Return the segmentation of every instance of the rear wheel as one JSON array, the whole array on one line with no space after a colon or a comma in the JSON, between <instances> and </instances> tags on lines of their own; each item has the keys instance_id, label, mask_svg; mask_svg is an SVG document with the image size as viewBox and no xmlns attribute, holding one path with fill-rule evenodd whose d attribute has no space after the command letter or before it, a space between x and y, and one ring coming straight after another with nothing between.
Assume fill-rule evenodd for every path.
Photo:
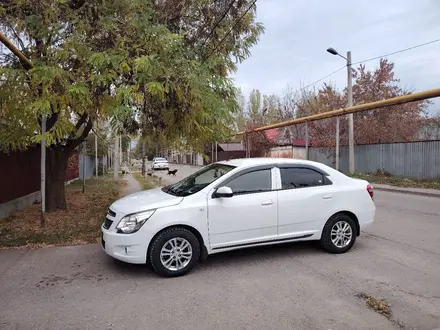
<instances>
[{"instance_id":1,"label":"rear wheel","mask_svg":"<svg viewBox=\"0 0 440 330\"><path fill-rule=\"evenodd\" d=\"M343 214L337 214L329 219L325 225L323 229L322 236L320 242L322 247L329 252L337 254L344 253L350 250L355 242L356 238L356 227L355 223L352 218L347 215Z\"/></svg>"},{"instance_id":2,"label":"rear wheel","mask_svg":"<svg viewBox=\"0 0 440 330\"><path fill-rule=\"evenodd\" d=\"M185 228L179 227L174 227L166 229L157 235L153 240L149 255L150 262L154 270L160 275L166 277L174 277L183 275L189 272L198 262L200 255L200 243L193 233Z\"/></svg>"}]
</instances>

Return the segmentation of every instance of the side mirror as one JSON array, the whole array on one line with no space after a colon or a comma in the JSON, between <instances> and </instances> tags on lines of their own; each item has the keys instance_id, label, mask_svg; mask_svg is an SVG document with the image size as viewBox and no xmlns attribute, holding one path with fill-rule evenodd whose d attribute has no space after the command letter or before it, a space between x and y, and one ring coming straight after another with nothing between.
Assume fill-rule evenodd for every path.
<instances>
[{"instance_id":1,"label":"side mirror","mask_svg":"<svg viewBox=\"0 0 440 330\"><path fill-rule=\"evenodd\" d=\"M233 196L233 192L231 188L225 186L217 189L215 193L215 197L220 198L229 198Z\"/></svg>"}]
</instances>

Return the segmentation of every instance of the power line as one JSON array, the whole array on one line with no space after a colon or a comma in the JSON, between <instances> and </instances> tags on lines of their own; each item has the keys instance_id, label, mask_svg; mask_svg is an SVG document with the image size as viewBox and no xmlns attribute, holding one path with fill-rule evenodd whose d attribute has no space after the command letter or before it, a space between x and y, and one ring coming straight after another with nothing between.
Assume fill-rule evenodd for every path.
<instances>
[{"instance_id":1,"label":"power line","mask_svg":"<svg viewBox=\"0 0 440 330\"><path fill-rule=\"evenodd\" d=\"M407 48L403 49L390 53L375 57L360 61L351 64L354 65L367 62L370 61L379 59L385 57L400 53L410 50L414 49L431 44L440 41L440 39L436 39L422 44L417 45Z\"/></svg>"},{"instance_id":2,"label":"power line","mask_svg":"<svg viewBox=\"0 0 440 330\"><path fill-rule=\"evenodd\" d=\"M440 38L428 42L417 45L403 49L390 53L389 53L364 60L353 63L351 65L355 65L379 59L389 56L407 51L421 47L440 41ZM344 66L338 69L308 85L302 88L306 89L314 85L327 78L345 68L348 65L344 65Z\"/></svg>"},{"instance_id":3,"label":"power line","mask_svg":"<svg viewBox=\"0 0 440 330\"><path fill-rule=\"evenodd\" d=\"M327 75L306 86L301 89L306 89L314 85L323 80L340 71L345 68L346 68L346 65L343 66Z\"/></svg>"},{"instance_id":4,"label":"power line","mask_svg":"<svg viewBox=\"0 0 440 330\"><path fill-rule=\"evenodd\" d=\"M218 44L203 61L202 64L203 65L209 58L218 48L224 41L238 24L249 11L255 4L257 0L254 0L252 3L246 10L239 18L231 28L226 34L220 41Z\"/></svg>"},{"instance_id":5,"label":"power line","mask_svg":"<svg viewBox=\"0 0 440 330\"><path fill-rule=\"evenodd\" d=\"M204 46L209 38L211 37L214 32L216 28L222 21L226 16L229 11L232 7L233 3L234 5L235 0L232 0L229 5L228 7L221 17L214 25L210 32L203 42L203 45L201 46Z\"/></svg>"}]
</instances>

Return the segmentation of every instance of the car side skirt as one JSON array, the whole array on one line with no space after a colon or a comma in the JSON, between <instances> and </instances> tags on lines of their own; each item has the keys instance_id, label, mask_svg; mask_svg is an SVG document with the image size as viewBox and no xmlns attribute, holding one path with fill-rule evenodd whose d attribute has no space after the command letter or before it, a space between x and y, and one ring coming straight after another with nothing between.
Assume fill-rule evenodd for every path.
<instances>
[{"instance_id":1,"label":"car side skirt","mask_svg":"<svg viewBox=\"0 0 440 330\"><path fill-rule=\"evenodd\" d=\"M247 243L235 244L220 246L212 248L212 251L231 249L236 249L255 246L264 245L274 244L292 241L309 238L310 237L314 235L312 234L305 234L307 235L303 235L295 237L290 237L279 239L274 239Z\"/></svg>"}]
</instances>

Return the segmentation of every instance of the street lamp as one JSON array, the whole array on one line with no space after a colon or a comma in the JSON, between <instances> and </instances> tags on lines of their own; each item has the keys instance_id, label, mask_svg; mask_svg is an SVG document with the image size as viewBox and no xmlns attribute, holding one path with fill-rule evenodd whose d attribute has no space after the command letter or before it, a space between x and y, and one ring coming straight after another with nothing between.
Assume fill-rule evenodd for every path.
<instances>
[{"instance_id":1,"label":"street lamp","mask_svg":"<svg viewBox=\"0 0 440 330\"><path fill-rule=\"evenodd\" d=\"M327 50L330 54L339 56L345 59L347 63L347 93L348 98L347 107L352 107L352 84L351 55L351 51L347 51L347 57L345 57L340 54L333 48L328 48ZM353 174L355 166L354 161L354 136L353 113L348 114L349 145L349 172ZM337 117L336 128L336 169L339 170L339 117Z\"/></svg>"}]
</instances>

